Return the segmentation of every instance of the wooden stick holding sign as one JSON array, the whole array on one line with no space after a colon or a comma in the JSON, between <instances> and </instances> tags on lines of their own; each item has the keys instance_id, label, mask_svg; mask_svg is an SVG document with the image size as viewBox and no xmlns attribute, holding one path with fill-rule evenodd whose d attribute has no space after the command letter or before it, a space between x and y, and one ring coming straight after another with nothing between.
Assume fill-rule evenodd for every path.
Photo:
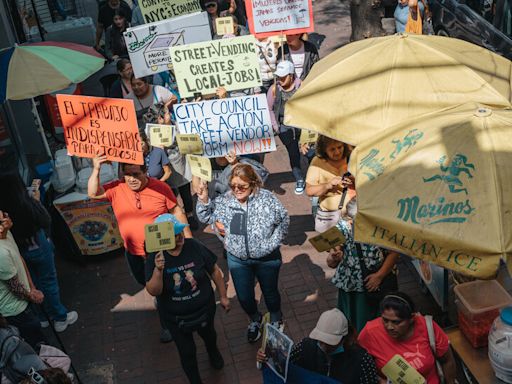
<instances>
[{"instance_id":1,"label":"wooden stick holding sign","mask_svg":"<svg viewBox=\"0 0 512 384\"><path fill-rule=\"evenodd\" d=\"M179 152L182 154L190 154L201 155L203 152L203 144L201 140L199 135L195 134L177 134L176 139L178 146Z\"/></svg>"},{"instance_id":2,"label":"wooden stick holding sign","mask_svg":"<svg viewBox=\"0 0 512 384\"><path fill-rule=\"evenodd\" d=\"M318 252L324 252L334 248L345 243L346 240L345 237L336 226L334 226L328 230L308 240Z\"/></svg>"},{"instance_id":3,"label":"wooden stick holding sign","mask_svg":"<svg viewBox=\"0 0 512 384\"><path fill-rule=\"evenodd\" d=\"M159 223L145 225L145 243L147 252L156 252L164 250L170 250L174 249L176 245L175 242L174 225L170 222L163 222Z\"/></svg>"},{"instance_id":4,"label":"wooden stick holding sign","mask_svg":"<svg viewBox=\"0 0 512 384\"><path fill-rule=\"evenodd\" d=\"M382 369L382 373L394 384L425 384L426 382L425 378L415 369L401 356L397 354L393 356L390 360Z\"/></svg>"},{"instance_id":5,"label":"wooden stick holding sign","mask_svg":"<svg viewBox=\"0 0 512 384\"><path fill-rule=\"evenodd\" d=\"M191 168L191 172L193 176L196 176L203 180L211 182L212 178L212 169L210 159L200 156L191 155L187 155L187 160Z\"/></svg>"},{"instance_id":6,"label":"wooden stick holding sign","mask_svg":"<svg viewBox=\"0 0 512 384\"><path fill-rule=\"evenodd\" d=\"M157 147L162 147L171 146L174 140L173 135L174 127L170 125L156 124L152 124L148 123L146 126L146 131L149 137L151 145Z\"/></svg>"}]
</instances>

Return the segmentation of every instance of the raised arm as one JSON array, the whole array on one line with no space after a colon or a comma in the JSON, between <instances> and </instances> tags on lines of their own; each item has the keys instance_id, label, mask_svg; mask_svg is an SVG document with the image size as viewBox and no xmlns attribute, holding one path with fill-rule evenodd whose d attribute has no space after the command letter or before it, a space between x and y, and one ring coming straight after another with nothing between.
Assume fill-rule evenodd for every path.
<instances>
[{"instance_id":1,"label":"raised arm","mask_svg":"<svg viewBox=\"0 0 512 384\"><path fill-rule=\"evenodd\" d=\"M108 161L105 155L100 156L96 156L93 160L93 170L89 178L88 183L88 194L89 198L94 199L102 199L106 197L105 190L101 187L100 182L100 172L101 164L102 164Z\"/></svg>"}]
</instances>

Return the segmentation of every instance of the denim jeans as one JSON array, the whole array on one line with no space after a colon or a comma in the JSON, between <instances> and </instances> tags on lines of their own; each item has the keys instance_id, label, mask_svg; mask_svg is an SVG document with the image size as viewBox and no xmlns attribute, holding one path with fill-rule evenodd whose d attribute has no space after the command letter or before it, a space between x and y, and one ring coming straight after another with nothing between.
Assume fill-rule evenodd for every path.
<instances>
[{"instance_id":1,"label":"denim jeans","mask_svg":"<svg viewBox=\"0 0 512 384\"><path fill-rule=\"evenodd\" d=\"M255 298L255 292L254 287L256 277L260 285L265 301L266 306L270 313L271 321L280 321L282 317L281 308L281 299L278 288L278 280L279 272L282 262L280 252L276 252L276 257L269 257L262 260L254 259L242 260L228 253L227 261L229 270L231 274L238 299L243 309L253 321L259 320L260 316Z\"/></svg>"},{"instance_id":2,"label":"denim jeans","mask_svg":"<svg viewBox=\"0 0 512 384\"><path fill-rule=\"evenodd\" d=\"M36 288L42 291L44 295L43 307L52 321L64 321L67 317L67 309L61 302L54 257L54 245L47 239L43 230L40 230L35 237L38 247L30 250L23 251L22 254ZM40 313L39 320L46 320Z\"/></svg>"}]
</instances>

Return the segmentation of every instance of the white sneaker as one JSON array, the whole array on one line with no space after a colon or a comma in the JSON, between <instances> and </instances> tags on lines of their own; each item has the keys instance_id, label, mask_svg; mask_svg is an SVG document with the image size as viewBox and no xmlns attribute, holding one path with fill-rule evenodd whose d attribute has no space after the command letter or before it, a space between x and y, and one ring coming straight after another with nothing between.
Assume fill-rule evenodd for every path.
<instances>
[{"instance_id":1,"label":"white sneaker","mask_svg":"<svg viewBox=\"0 0 512 384\"><path fill-rule=\"evenodd\" d=\"M66 330L68 326L74 324L78 319L78 315L76 311L71 311L67 313L67 316L66 320L62 321L55 321L54 324L54 328L56 332L62 332Z\"/></svg>"},{"instance_id":2,"label":"white sneaker","mask_svg":"<svg viewBox=\"0 0 512 384\"><path fill-rule=\"evenodd\" d=\"M49 322L47 321L40 321L40 324L41 328L48 328L49 326Z\"/></svg>"}]
</instances>

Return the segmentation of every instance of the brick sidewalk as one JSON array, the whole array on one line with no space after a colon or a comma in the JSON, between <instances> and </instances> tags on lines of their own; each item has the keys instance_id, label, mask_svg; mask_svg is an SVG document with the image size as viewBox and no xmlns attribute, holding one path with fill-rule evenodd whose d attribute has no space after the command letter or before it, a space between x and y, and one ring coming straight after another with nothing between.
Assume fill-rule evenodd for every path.
<instances>
[{"instance_id":1,"label":"brick sidewalk","mask_svg":"<svg viewBox=\"0 0 512 384\"><path fill-rule=\"evenodd\" d=\"M58 268L63 300L70 308L79 311L79 321L60 336L76 367L84 384L108 383L137 384L167 383L171 384L186 383L175 345L159 343L160 326L151 297L131 279L123 255L119 253L89 258L86 267L59 258ZM282 249L283 261L279 283L287 334L296 341L307 335L314 326L321 312L336 304L336 290L329 280L333 272L326 266L325 256L317 253L306 240L313 232L313 221L310 211L310 201L305 195L297 196L293 193L294 185L285 148L280 144L278 150L266 156L265 164L271 172L267 187L277 193L290 214L291 220L289 235ZM198 360L204 382L210 384L261 383L261 375L255 366L255 356L258 345L249 345L246 341L247 320L238 303L232 286L229 282L228 294L232 300L232 310L227 315L219 306L216 318L219 346L227 365L220 373L211 369L202 340L198 340ZM320 50L322 57L347 42L350 32L348 3L335 0L316 0L314 4L315 11L316 33L311 35L311 41L322 42ZM416 277L403 262L401 266L400 284L418 301L421 310L432 313L437 310L433 303L420 292ZM228 277L221 245L214 235L199 231L194 235L219 256L219 265Z\"/></svg>"}]
</instances>

